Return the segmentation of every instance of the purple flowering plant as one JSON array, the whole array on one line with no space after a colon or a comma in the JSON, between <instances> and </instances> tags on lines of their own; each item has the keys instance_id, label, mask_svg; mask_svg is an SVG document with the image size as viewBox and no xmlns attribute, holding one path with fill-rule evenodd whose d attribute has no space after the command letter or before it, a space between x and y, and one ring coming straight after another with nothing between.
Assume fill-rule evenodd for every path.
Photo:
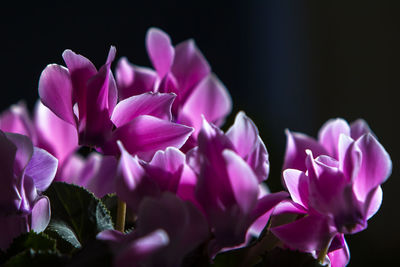
<instances>
[{"instance_id":1,"label":"purple flowering plant","mask_svg":"<svg viewBox=\"0 0 400 267\"><path fill-rule=\"evenodd\" d=\"M391 174L391 159L365 121L361 119L349 124L343 119L329 120L321 129L317 140L302 133L286 131L287 141L282 177L283 192L270 192L266 183L270 166L268 151L253 121L242 111L238 113L232 126L225 132L220 129L233 106L228 92L192 39L174 46L166 33L153 27L146 34L146 49L154 69L135 65L123 57L118 61L114 74L111 67L116 55L116 47L111 47L104 65L97 69L90 60L70 50L65 50L62 56L66 65L49 64L41 73L38 87L39 97L32 118L23 102L15 104L0 114L0 248L0 265L17 266L26 263L68 266L94 265L109 266L346 266L350 259L350 251L344 236L365 230L369 219L380 209L383 193L381 186Z\"/></svg>"}]
</instances>

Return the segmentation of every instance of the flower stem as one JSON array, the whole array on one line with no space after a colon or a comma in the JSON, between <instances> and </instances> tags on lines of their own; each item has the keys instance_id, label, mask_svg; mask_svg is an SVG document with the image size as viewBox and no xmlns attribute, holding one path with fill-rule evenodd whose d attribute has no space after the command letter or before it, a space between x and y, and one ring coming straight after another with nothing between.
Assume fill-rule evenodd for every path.
<instances>
[{"instance_id":1,"label":"flower stem","mask_svg":"<svg viewBox=\"0 0 400 267\"><path fill-rule=\"evenodd\" d=\"M322 266L325 260L325 258L328 252L329 246L330 248L331 241L330 239L328 243L327 241L327 245L319 252L317 259Z\"/></svg>"},{"instance_id":2,"label":"flower stem","mask_svg":"<svg viewBox=\"0 0 400 267\"><path fill-rule=\"evenodd\" d=\"M126 209L126 203L119 199L118 198L117 215L116 226L116 230L123 232L125 231L125 227Z\"/></svg>"}]
</instances>

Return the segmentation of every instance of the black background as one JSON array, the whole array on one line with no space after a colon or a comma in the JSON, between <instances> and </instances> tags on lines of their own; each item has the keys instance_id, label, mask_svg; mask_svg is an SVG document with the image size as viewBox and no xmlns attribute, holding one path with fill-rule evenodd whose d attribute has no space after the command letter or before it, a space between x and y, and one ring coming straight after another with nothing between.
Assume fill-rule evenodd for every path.
<instances>
[{"instance_id":1,"label":"black background","mask_svg":"<svg viewBox=\"0 0 400 267\"><path fill-rule=\"evenodd\" d=\"M64 64L61 57L63 50L68 48L86 56L98 67L104 64L110 44L117 47L117 58L125 56L137 65L150 66L144 44L145 33L150 26L159 27L169 33L174 44L193 37L214 71L230 91L235 108L226 125L230 125L237 111L244 110L256 123L270 153L271 171L268 183L273 191L281 190L280 173L285 146L285 128L316 136L319 128L329 118L342 117L350 121L361 118L366 120L392 157L393 165L393 175L384 185L384 201L379 213L369 221L369 226L366 231L347 237L351 253L350 266L386 266L395 264L398 260L400 186L398 166L400 157L399 112L399 58L400 8L396 1L252 1L192 1L131 1L124 4L116 2L83 2L59 1L48 4L35 3L28 6L22 2L6 3L1 8L1 111L23 98L31 109L37 98L37 84L41 72L48 63Z\"/></svg>"}]
</instances>

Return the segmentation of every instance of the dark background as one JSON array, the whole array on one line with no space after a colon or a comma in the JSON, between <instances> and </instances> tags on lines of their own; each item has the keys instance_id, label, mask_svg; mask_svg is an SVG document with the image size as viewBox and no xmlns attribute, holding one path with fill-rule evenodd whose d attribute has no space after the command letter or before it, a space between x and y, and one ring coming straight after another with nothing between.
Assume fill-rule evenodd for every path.
<instances>
[{"instance_id":1,"label":"dark background","mask_svg":"<svg viewBox=\"0 0 400 267\"><path fill-rule=\"evenodd\" d=\"M369 221L369 228L365 231L347 238L351 253L350 266L393 266L398 261L400 185L398 168L400 156L399 116L399 59L400 7L396 1L253 1L227 1L225 2L143 1L124 4L113 2L95 2L89 5L82 2L59 1L52 5L38 4L27 6L22 2L2 5L0 18L1 32L1 110L23 98L31 109L37 98L37 84L41 72L48 63L63 64L61 55L64 49L69 48L89 58L98 67L104 64L110 44L117 47L117 57L125 56L135 64L150 66L144 44L145 33L150 26L157 26L169 33L174 44L193 37L215 72L231 93L235 108L226 125L230 125L237 111L244 110L256 123L270 153L271 171L268 183L273 191L281 190L280 173L285 146L285 128L316 136L319 128L329 118L342 117L350 121L361 118L366 120L392 157L393 165L393 175L384 185L384 201L379 213Z\"/></svg>"}]
</instances>

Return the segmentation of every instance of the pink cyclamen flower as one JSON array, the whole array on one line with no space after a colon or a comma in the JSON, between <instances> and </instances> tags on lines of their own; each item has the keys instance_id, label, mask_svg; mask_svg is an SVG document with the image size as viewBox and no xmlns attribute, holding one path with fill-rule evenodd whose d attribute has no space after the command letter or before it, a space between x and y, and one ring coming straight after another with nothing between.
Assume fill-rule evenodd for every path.
<instances>
[{"instance_id":1,"label":"pink cyclamen flower","mask_svg":"<svg viewBox=\"0 0 400 267\"><path fill-rule=\"evenodd\" d=\"M193 143L202 125L202 115L209 121L218 126L224 122L226 116L230 113L232 103L228 92L225 87L211 71L209 64L196 46L193 40L188 40L181 43L176 46L172 46L170 38L166 33L159 29L155 28L148 29L146 37L146 48L155 71L150 69L136 66L131 64L124 58L119 61L116 71L117 84L121 99L147 92L175 93L176 97L172 109L173 120L182 124L194 127L195 131L191 141Z\"/></svg>"},{"instance_id":2,"label":"pink cyclamen flower","mask_svg":"<svg viewBox=\"0 0 400 267\"><path fill-rule=\"evenodd\" d=\"M206 241L209 236L207 222L202 214L192 203L182 200L170 192L166 192L155 198L147 197L141 202L138 212L138 220L135 228L130 234L124 234L114 230L108 230L99 234L97 238L108 241L111 245L116 255L114 263L114 266L181 266L183 258L190 252Z\"/></svg>"},{"instance_id":3,"label":"pink cyclamen flower","mask_svg":"<svg viewBox=\"0 0 400 267\"><path fill-rule=\"evenodd\" d=\"M42 73L39 82L39 94L43 103L60 118L74 126L79 134L79 144L94 147L101 152L114 155L119 153L116 141L120 140L129 152L138 155L148 161L158 149L164 149L168 146L182 147L192 132L192 128L177 124L171 122L171 106L176 94L148 93L126 99L117 104L117 88L110 67L115 55L115 48L111 47L106 63L98 71L88 59L69 50L64 51L63 55L67 68L56 64L48 65Z\"/></svg>"},{"instance_id":4,"label":"pink cyclamen flower","mask_svg":"<svg viewBox=\"0 0 400 267\"><path fill-rule=\"evenodd\" d=\"M0 192L0 249L6 250L13 239L21 234L32 230L36 232L41 232L46 228L50 220L50 206L49 199L40 193L46 190L53 180L57 169L57 159L42 149L34 147L28 137L17 134L0 132L0 148L2 152L0 159L0 165L1 169L0 178L1 183Z\"/></svg>"},{"instance_id":5,"label":"pink cyclamen flower","mask_svg":"<svg viewBox=\"0 0 400 267\"><path fill-rule=\"evenodd\" d=\"M299 215L299 219L294 222L272 228L272 232L291 248L307 251L318 251L323 249L339 234L349 234L359 232L367 227L367 220L376 213L382 203L382 190L380 185L388 178L391 172L391 161L387 152L371 133L365 122L360 120L353 123L351 127L343 120L338 119L325 124L320 133L320 143L300 134L292 134L288 131L288 143L285 166L295 166L300 169L286 169L283 173L284 183L291 195L293 201L282 204L275 210L276 214L289 213ZM334 252L337 248L330 248L331 257L342 262L347 262L349 253L343 238L341 250ZM302 148L306 156L302 165L300 159L304 157L301 152ZM318 156L315 158L314 151Z\"/></svg>"},{"instance_id":6,"label":"pink cyclamen flower","mask_svg":"<svg viewBox=\"0 0 400 267\"><path fill-rule=\"evenodd\" d=\"M197 176L196 197L207 217L214 239L209 248L212 255L223 248L236 246L244 243L249 227L260 217L270 212L277 204L288 196L286 192L267 194L259 199L260 182L267 178L265 177L260 178L257 174L251 160L247 163L244 151L249 151L248 147L260 146L258 135L248 138L257 133L249 130L254 128L252 123L242 123L249 120L242 112L236 122L243 127L233 126L226 135L214 125L210 124L204 119L202 128L198 136L198 146L189 152L189 161ZM263 156L264 165L267 161L267 157Z\"/></svg>"},{"instance_id":7,"label":"pink cyclamen flower","mask_svg":"<svg viewBox=\"0 0 400 267\"><path fill-rule=\"evenodd\" d=\"M186 163L186 157L181 151L173 147L169 147L164 151L158 150L150 162L145 162L141 160L136 156L130 155L120 143L121 155L119 163L120 174L116 182L116 192L119 197L126 202L129 208L135 212L137 212L141 202L147 197L151 196L155 197L159 196L164 192L170 192L177 195L183 199L196 203L194 199L194 190L196 182L196 178L192 170Z\"/></svg>"}]
</instances>

